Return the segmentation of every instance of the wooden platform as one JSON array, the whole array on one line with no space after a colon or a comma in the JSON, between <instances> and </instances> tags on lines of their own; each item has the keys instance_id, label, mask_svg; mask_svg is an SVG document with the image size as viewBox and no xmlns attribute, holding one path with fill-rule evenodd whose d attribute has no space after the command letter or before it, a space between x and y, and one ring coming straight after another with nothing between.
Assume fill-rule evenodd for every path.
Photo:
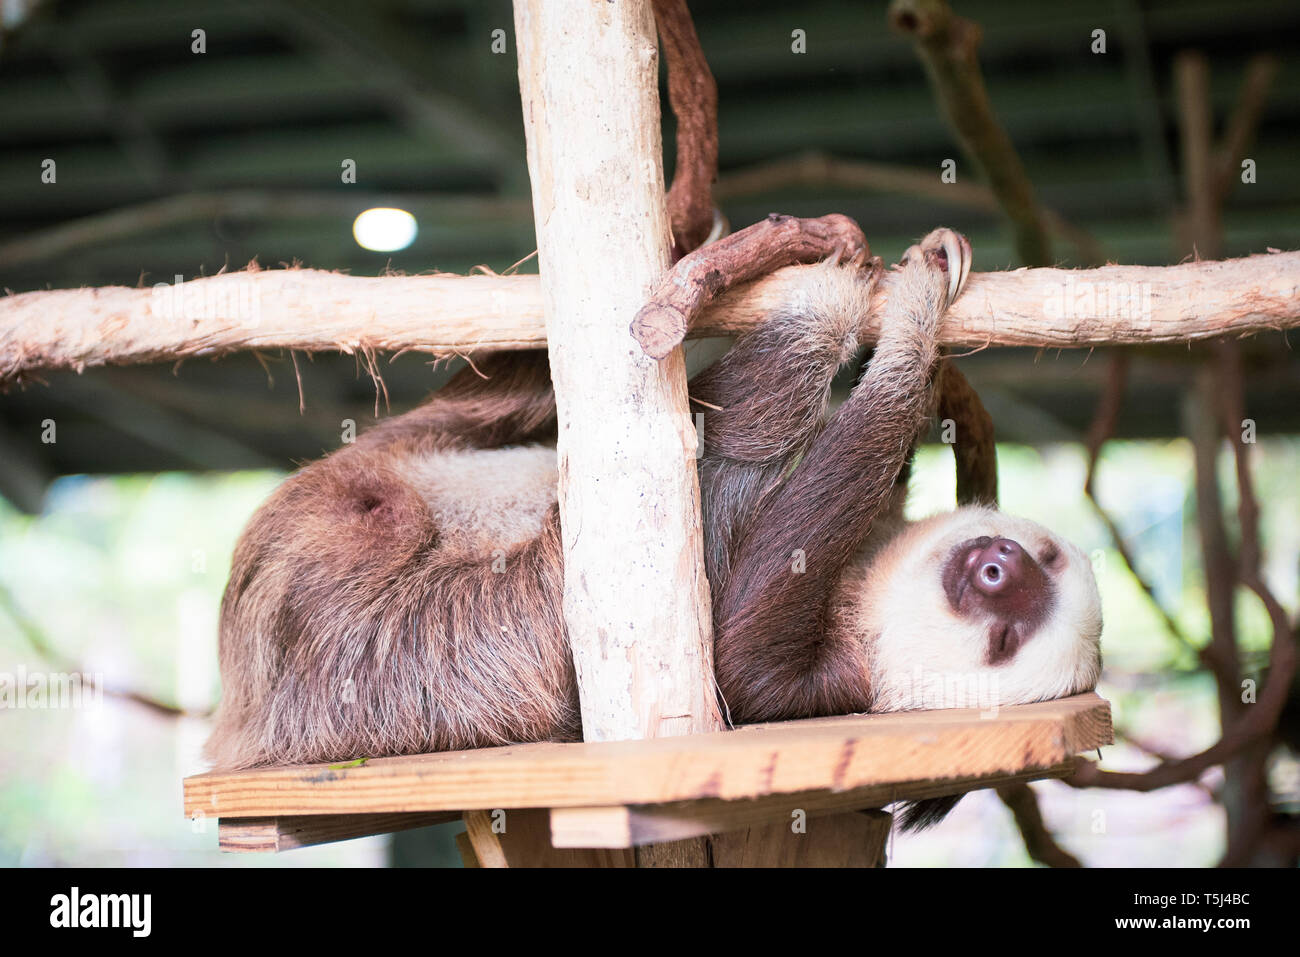
<instances>
[{"instance_id":1,"label":"wooden platform","mask_svg":"<svg viewBox=\"0 0 1300 957\"><path fill-rule=\"evenodd\" d=\"M314 765L195 775L184 781L185 815L218 820L221 847L227 850L276 850L422 826L473 811L538 808L548 812L553 847L621 848L787 822L797 811L813 816L880 807L893 801L950 794L1022 780L1063 776L1072 756L1112 742L1109 704L1094 693L1002 710L993 717L971 709L837 717L745 726L730 732L639 741L560 744L547 743L370 760L355 766Z\"/></svg>"}]
</instances>

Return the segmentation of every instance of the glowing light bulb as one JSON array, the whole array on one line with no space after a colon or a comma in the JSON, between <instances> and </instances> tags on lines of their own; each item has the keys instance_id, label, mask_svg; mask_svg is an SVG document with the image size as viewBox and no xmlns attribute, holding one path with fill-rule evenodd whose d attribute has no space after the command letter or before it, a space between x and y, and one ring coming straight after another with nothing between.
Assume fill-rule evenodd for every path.
<instances>
[{"instance_id":1,"label":"glowing light bulb","mask_svg":"<svg viewBox=\"0 0 1300 957\"><path fill-rule=\"evenodd\" d=\"M354 222L353 233L356 242L364 248L375 251L394 251L406 248L414 241L418 231L417 223L413 215L404 210L393 208L371 208L360 213Z\"/></svg>"}]
</instances>

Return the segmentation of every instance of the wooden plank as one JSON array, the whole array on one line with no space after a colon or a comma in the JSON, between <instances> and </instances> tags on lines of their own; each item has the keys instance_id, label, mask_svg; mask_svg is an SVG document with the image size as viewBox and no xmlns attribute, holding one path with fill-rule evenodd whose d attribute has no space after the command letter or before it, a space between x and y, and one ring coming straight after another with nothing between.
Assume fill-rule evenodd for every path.
<instances>
[{"instance_id":1,"label":"wooden plank","mask_svg":"<svg viewBox=\"0 0 1300 957\"><path fill-rule=\"evenodd\" d=\"M596 849L555 849L550 843L547 817L545 809L516 809L507 811L470 811L465 813L466 834L478 866L484 868L526 867L635 867L635 854L631 851Z\"/></svg>"},{"instance_id":2,"label":"wooden plank","mask_svg":"<svg viewBox=\"0 0 1300 957\"><path fill-rule=\"evenodd\" d=\"M357 767L301 766L196 775L185 780L185 814L221 818L540 807L547 808L653 804L704 799L739 799L819 790L846 791L880 785L897 785L897 798L908 798L908 783L996 776L1056 768L1074 755L1112 741L1109 705L1093 692L1069 698L1001 709L996 717L984 717L976 710L951 710L835 717L747 726L727 732L645 740L563 744L540 743L482 750L372 759Z\"/></svg>"},{"instance_id":3,"label":"wooden plank","mask_svg":"<svg viewBox=\"0 0 1300 957\"><path fill-rule=\"evenodd\" d=\"M696 838L641 846L634 849L637 868L708 868L713 866L711 843L709 837Z\"/></svg>"},{"instance_id":4,"label":"wooden plank","mask_svg":"<svg viewBox=\"0 0 1300 957\"><path fill-rule=\"evenodd\" d=\"M456 835L456 847L461 857L463 866L468 869L478 869L480 865L467 831L462 831Z\"/></svg>"},{"instance_id":5,"label":"wooden plank","mask_svg":"<svg viewBox=\"0 0 1300 957\"><path fill-rule=\"evenodd\" d=\"M317 844L341 841L428 826L455 820L460 816L453 812L429 813L326 815L259 817L231 817L218 820L218 842L220 850L228 852L276 852Z\"/></svg>"},{"instance_id":6,"label":"wooden plank","mask_svg":"<svg viewBox=\"0 0 1300 957\"><path fill-rule=\"evenodd\" d=\"M555 808L550 811L551 841L555 847L585 847L624 848L767 826L788 826L799 812L806 818L877 808L903 798L911 800L949 795L1048 778L1062 778L1073 770L1072 764L1064 763L1055 767L1010 775L911 782L872 786L839 792L824 790L729 801L713 799L652 805Z\"/></svg>"},{"instance_id":7,"label":"wooden plank","mask_svg":"<svg viewBox=\"0 0 1300 957\"><path fill-rule=\"evenodd\" d=\"M714 836L712 841L714 867L884 867L888 839L892 825L892 815L878 810L841 814L809 821L805 832L794 832L789 824L771 824Z\"/></svg>"}]
</instances>

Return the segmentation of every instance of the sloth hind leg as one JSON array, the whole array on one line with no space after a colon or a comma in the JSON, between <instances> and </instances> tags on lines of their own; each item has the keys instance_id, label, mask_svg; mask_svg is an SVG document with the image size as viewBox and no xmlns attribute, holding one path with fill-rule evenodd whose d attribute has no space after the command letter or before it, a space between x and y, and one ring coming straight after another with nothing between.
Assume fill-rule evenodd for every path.
<instances>
[{"instance_id":1,"label":"sloth hind leg","mask_svg":"<svg viewBox=\"0 0 1300 957\"><path fill-rule=\"evenodd\" d=\"M407 413L384 420L358 437L354 447L370 451L405 446L414 451L429 451L444 448L470 448L489 449L512 445L552 441L556 434L556 409L546 350L498 351L473 359L471 364L454 376L425 403Z\"/></svg>"}]
</instances>

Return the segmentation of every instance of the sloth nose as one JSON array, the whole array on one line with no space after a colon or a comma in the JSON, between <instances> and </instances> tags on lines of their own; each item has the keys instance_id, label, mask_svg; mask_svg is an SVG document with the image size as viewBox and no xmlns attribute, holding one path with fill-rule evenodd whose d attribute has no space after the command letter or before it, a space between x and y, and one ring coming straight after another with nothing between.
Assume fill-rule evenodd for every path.
<instances>
[{"instance_id":1,"label":"sloth nose","mask_svg":"<svg viewBox=\"0 0 1300 957\"><path fill-rule=\"evenodd\" d=\"M981 550L975 563L977 568L973 583L977 590L991 596L1001 594L1023 578L1027 556L1021 546L1013 540L1005 538L995 538Z\"/></svg>"}]
</instances>

